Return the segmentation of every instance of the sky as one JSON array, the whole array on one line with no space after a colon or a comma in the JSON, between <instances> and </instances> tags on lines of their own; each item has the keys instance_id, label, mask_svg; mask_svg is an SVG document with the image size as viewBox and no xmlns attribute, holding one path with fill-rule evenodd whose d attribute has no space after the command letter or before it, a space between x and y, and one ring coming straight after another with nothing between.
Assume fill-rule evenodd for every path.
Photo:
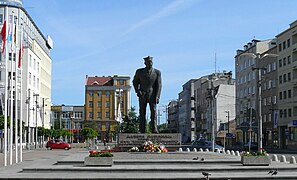
<instances>
[{"instance_id":1,"label":"sky","mask_svg":"<svg viewBox=\"0 0 297 180\"><path fill-rule=\"evenodd\" d=\"M182 85L192 78L198 78L215 72L232 71L234 77L234 58L237 49L243 49L243 46L253 39L265 40L275 38L276 35L289 28L289 24L295 21L297 16L297 1L292 0L163 0L39 0L23 0L23 5L39 28L45 36L49 35L53 39L54 47L51 51L52 65L52 104L83 105L84 101L85 80L86 76L110 76L117 75L130 76L132 81L136 69L144 67L143 58L149 55L154 57L154 67L160 70L162 74L162 90L159 107L167 105L169 101L178 98L178 93L182 91ZM132 106L138 107L138 100L132 87L131 90Z\"/></svg>"}]
</instances>

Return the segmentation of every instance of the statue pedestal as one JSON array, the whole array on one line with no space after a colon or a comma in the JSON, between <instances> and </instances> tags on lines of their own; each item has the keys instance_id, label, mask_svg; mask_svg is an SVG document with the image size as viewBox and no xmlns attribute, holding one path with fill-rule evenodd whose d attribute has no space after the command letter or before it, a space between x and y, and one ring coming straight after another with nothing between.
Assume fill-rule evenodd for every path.
<instances>
[{"instance_id":1,"label":"statue pedestal","mask_svg":"<svg viewBox=\"0 0 297 180\"><path fill-rule=\"evenodd\" d=\"M150 134L138 134L124 133L120 133L119 136L119 140L117 145L121 150L122 151L126 151L131 148L134 147L140 147L147 141L151 141L155 144L163 144L169 151L176 150L181 146L181 134L179 133Z\"/></svg>"}]
</instances>

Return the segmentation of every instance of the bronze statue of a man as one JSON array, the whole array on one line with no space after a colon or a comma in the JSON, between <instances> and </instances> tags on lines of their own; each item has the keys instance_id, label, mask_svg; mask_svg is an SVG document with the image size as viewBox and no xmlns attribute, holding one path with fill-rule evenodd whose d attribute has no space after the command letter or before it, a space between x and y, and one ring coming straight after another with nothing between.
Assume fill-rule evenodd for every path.
<instances>
[{"instance_id":1,"label":"bronze statue of a man","mask_svg":"<svg viewBox=\"0 0 297 180\"><path fill-rule=\"evenodd\" d=\"M153 65L153 57L148 56L142 59L144 59L145 68L143 68L137 69L133 80L133 85L139 99L139 105L140 123L139 127L140 131L140 133L145 133L146 115L146 111L147 103L149 103L150 110L151 124L151 128L153 133L159 133L157 128L156 117L156 107L159 102L162 84L161 81L161 72L158 70L152 67Z\"/></svg>"}]
</instances>

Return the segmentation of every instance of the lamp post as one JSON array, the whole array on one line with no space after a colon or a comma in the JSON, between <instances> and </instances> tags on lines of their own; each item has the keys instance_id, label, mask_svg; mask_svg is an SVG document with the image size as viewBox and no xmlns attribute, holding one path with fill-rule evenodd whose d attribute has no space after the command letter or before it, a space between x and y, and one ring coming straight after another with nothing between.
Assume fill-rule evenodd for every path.
<instances>
[{"instance_id":1,"label":"lamp post","mask_svg":"<svg viewBox=\"0 0 297 180\"><path fill-rule=\"evenodd\" d=\"M259 105L258 112L259 116L258 127L258 147L260 152L262 152L263 148L263 135L262 130L263 132L262 121L262 103L261 90L262 92L261 85L262 77L261 72L262 70L266 70L266 68L261 67L252 67L252 71L257 70L258 70L258 83L257 81L258 87L258 93ZM260 66L260 60L264 58L265 57L278 57L278 55L276 54L266 54L262 55L258 53L243 53L239 56L248 56L254 59L259 61L258 64L258 66Z\"/></svg>"},{"instance_id":2,"label":"lamp post","mask_svg":"<svg viewBox=\"0 0 297 180\"><path fill-rule=\"evenodd\" d=\"M34 94L32 95L36 98L35 101L35 149L37 149L37 140L38 136L37 123L37 115L38 101L39 94Z\"/></svg>"},{"instance_id":3,"label":"lamp post","mask_svg":"<svg viewBox=\"0 0 297 180\"><path fill-rule=\"evenodd\" d=\"M230 126L229 122L230 116L230 111L225 111L227 114L227 120L228 124L227 129L228 134L227 132L228 135L227 140L227 147L228 147L230 143L229 144L229 140L230 136L229 138L230 134L230 130L229 126ZM224 125L224 127L225 127L225 126Z\"/></svg>"}]
</instances>

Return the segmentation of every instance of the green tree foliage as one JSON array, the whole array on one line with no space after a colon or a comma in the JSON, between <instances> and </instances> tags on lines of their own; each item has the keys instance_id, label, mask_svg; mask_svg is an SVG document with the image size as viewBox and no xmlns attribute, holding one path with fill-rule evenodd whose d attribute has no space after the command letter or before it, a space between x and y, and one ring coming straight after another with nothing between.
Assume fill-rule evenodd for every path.
<instances>
[{"instance_id":1,"label":"green tree foliage","mask_svg":"<svg viewBox=\"0 0 297 180\"><path fill-rule=\"evenodd\" d=\"M0 129L4 129L4 115L0 115ZM10 117L8 117L7 120L7 125L10 126Z\"/></svg>"},{"instance_id":2,"label":"green tree foliage","mask_svg":"<svg viewBox=\"0 0 297 180\"><path fill-rule=\"evenodd\" d=\"M98 132L91 128L87 127L83 128L81 132L85 139L90 139L94 138L98 136Z\"/></svg>"},{"instance_id":3,"label":"green tree foliage","mask_svg":"<svg viewBox=\"0 0 297 180\"><path fill-rule=\"evenodd\" d=\"M120 129L122 133L138 133L139 131L139 120L138 116L137 116L135 111L135 107L131 107L131 109L128 114L129 115L124 116L123 121L121 125Z\"/></svg>"}]
</instances>

